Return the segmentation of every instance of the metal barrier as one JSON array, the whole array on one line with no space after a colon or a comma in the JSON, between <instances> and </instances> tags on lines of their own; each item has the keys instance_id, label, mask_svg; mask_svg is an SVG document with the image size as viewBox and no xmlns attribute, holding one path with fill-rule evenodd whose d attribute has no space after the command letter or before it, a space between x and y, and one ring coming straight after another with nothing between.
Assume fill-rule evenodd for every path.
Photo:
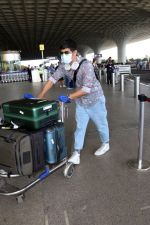
<instances>
[{"instance_id":1,"label":"metal barrier","mask_svg":"<svg viewBox=\"0 0 150 225\"><path fill-rule=\"evenodd\" d=\"M140 76L135 76L134 79L134 97L137 98L140 93Z\"/></svg>"},{"instance_id":2,"label":"metal barrier","mask_svg":"<svg viewBox=\"0 0 150 225\"><path fill-rule=\"evenodd\" d=\"M62 102L59 104L61 104L60 111L61 114L60 117L61 120L64 124L65 118L68 118L68 108L67 104L66 104Z\"/></svg>"},{"instance_id":3,"label":"metal barrier","mask_svg":"<svg viewBox=\"0 0 150 225\"><path fill-rule=\"evenodd\" d=\"M150 169L150 162L145 160L143 160L143 143L144 127L144 102L150 102L150 98L149 98L143 94L139 95L138 94L138 99L140 102L140 118L139 135L139 146L137 160L130 160L128 163L129 166L134 168L140 171L144 171Z\"/></svg>"},{"instance_id":4,"label":"metal barrier","mask_svg":"<svg viewBox=\"0 0 150 225\"><path fill-rule=\"evenodd\" d=\"M140 86L140 77L139 76L135 76L134 79L134 95L135 99L139 94ZM120 74L120 91L124 92L124 90L125 76L129 75L128 76L131 74Z\"/></svg>"},{"instance_id":5,"label":"metal barrier","mask_svg":"<svg viewBox=\"0 0 150 225\"><path fill-rule=\"evenodd\" d=\"M112 73L112 87L115 87L116 78L116 74L114 73Z\"/></svg>"},{"instance_id":6,"label":"metal barrier","mask_svg":"<svg viewBox=\"0 0 150 225\"><path fill-rule=\"evenodd\" d=\"M100 68L99 70L99 82L101 79L101 75L102 77L101 72L102 72Z\"/></svg>"},{"instance_id":7,"label":"metal barrier","mask_svg":"<svg viewBox=\"0 0 150 225\"><path fill-rule=\"evenodd\" d=\"M124 74L120 74L120 91L124 92Z\"/></svg>"}]
</instances>

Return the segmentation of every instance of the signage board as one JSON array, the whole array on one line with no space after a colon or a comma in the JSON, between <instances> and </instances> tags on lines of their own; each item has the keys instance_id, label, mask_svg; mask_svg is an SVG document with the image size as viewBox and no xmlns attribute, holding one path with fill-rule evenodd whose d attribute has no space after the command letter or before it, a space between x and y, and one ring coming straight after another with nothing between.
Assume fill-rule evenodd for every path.
<instances>
[{"instance_id":1,"label":"signage board","mask_svg":"<svg viewBox=\"0 0 150 225\"><path fill-rule=\"evenodd\" d=\"M40 44L39 47L40 51L43 51L44 49L44 44Z\"/></svg>"},{"instance_id":2,"label":"signage board","mask_svg":"<svg viewBox=\"0 0 150 225\"><path fill-rule=\"evenodd\" d=\"M116 71L121 74L121 73L124 74L122 73L127 74L125 73L130 74L131 72L131 66L129 65L115 65Z\"/></svg>"}]
</instances>

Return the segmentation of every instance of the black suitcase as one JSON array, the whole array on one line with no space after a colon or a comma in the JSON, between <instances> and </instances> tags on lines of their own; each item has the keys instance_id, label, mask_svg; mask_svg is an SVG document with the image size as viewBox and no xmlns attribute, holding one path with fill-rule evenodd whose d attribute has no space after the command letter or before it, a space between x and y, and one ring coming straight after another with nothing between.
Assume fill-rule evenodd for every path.
<instances>
[{"instance_id":1,"label":"black suitcase","mask_svg":"<svg viewBox=\"0 0 150 225\"><path fill-rule=\"evenodd\" d=\"M36 132L28 132L16 130L8 130L0 129L0 169L4 170L9 174L30 175L31 175L35 172L39 171L41 169L45 166L44 149L44 134L43 130L40 130Z\"/></svg>"},{"instance_id":2,"label":"black suitcase","mask_svg":"<svg viewBox=\"0 0 150 225\"><path fill-rule=\"evenodd\" d=\"M64 124L61 122L60 122L51 127L48 127L45 132L45 142L46 146L45 151L45 156L46 162L50 164L54 164L59 162L63 160L63 159L67 157L67 149L65 141L65 135Z\"/></svg>"},{"instance_id":3,"label":"black suitcase","mask_svg":"<svg viewBox=\"0 0 150 225\"><path fill-rule=\"evenodd\" d=\"M36 172L43 168L44 168L45 164L45 143L44 139L45 135L44 137L45 128L41 129L35 132L29 132L30 137L31 141L32 151L33 167L33 172Z\"/></svg>"},{"instance_id":4,"label":"black suitcase","mask_svg":"<svg viewBox=\"0 0 150 225\"><path fill-rule=\"evenodd\" d=\"M5 122L10 123L12 122L16 124L20 127L23 127L29 130L34 130L39 129L53 123L58 120L59 115L59 111L58 102L56 101L50 101L43 99L22 99L18 100L15 100L7 102L2 104L3 113Z\"/></svg>"}]
</instances>

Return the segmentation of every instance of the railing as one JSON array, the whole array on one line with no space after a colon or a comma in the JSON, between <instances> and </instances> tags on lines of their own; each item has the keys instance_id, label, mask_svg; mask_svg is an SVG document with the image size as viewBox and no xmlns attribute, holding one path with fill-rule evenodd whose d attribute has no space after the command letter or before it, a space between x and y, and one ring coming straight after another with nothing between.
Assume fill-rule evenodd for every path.
<instances>
[{"instance_id":1,"label":"railing","mask_svg":"<svg viewBox=\"0 0 150 225\"><path fill-rule=\"evenodd\" d=\"M129 166L134 168L140 171L144 171L150 169L150 162L145 160L143 160L143 144L144 128L144 106L145 102L150 102L150 98L149 98L143 94L139 95L138 94L138 99L140 102L140 110L139 115L140 113L139 124L139 144L137 160L130 160L128 163Z\"/></svg>"}]
</instances>

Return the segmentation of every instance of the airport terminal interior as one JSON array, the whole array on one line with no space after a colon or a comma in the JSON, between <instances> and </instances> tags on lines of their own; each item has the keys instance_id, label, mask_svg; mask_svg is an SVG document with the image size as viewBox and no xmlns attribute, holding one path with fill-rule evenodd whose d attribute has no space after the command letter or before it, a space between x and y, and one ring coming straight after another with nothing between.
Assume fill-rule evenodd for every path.
<instances>
[{"instance_id":1,"label":"airport terminal interior","mask_svg":"<svg viewBox=\"0 0 150 225\"><path fill-rule=\"evenodd\" d=\"M150 218L149 209L150 211L150 200L149 183L150 170L138 170L137 165L132 167L129 162L133 160L137 161L138 157L139 141L139 109L140 104L138 99L134 97L134 82L129 79L125 79L124 91L120 91L120 86L119 82L115 87L106 84L105 76L102 76L101 82L106 98L106 104L108 112L108 119L110 131L110 151L100 157L94 156L94 152L100 145L98 135L92 122L89 123L87 131L83 150L81 154L81 164L76 166L71 178L66 178L63 173L65 166L60 168L41 182L37 184L26 192L22 203L18 203L15 196L0 196L0 225L51 225L134 225L145 225L149 224ZM18 82L1 84L0 91L1 103L15 99L21 99L24 93L29 92L36 96L39 92L44 84L40 82L35 82L31 83L26 81L24 82ZM68 105L68 114L65 119L65 132L68 151L68 156L70 156L73 142L73 134L75 126L75 104L73 101ZM150 104L145 101L144 123L143 163L146 159L150 163L150 150L149 133L150 121L149 116ZM35 177L18 177L14 178L0 178L0 183L1 189L7 183L21 188L35 179ZM60 88L57 83L48 94L47 92L46 98L50 100L57 99L60 94L68 94L71 90L64 88ZM150 96L150 90L148 85L140 84L140 93Z\"/></svg>"},{"instance_id":2,"label":"airport terminal interior","mask_svg":"<svg viewBox=\"0 0 150 225\"><path fill-rule=\"evenodd\" d=\"M44 172L40 170L28 176L20 176L9 173L0 168L0 225L148 225L150 221L150 144L149 134L150 124L150 56L147 55L145 59L140 58L127 64L126 48L127 44L146 39L150 37L150 0L145 0L27 0L0 0L0 105L6 102L23 98L25 93L29 93L37 97L53 71L49 71L42 79L39 75L40 67L52 66L50 60L60 60L59 48L63 41L69 38L73 39L78 45L71 53L77 50L80 56L85 57L90 53L96 58L99 72L99 78L106 100L107 115L110 134L110 150L99 157L93 154L101 145L98 134L93 123L89 121L85 137L84 147L81 153L81 164L71 167L70 173L66 175L67 158L71 156L73 150L74 132L76 127L75 116L75 104L74 100L65 105L65 116L64 121L67 156L58 166L47 164ZM107 84L105 67L102 63L103 57L101 51L117 46L117 57L112 75L112 84ZM60 95L67 96L75 90L58 82L47 93L44 99L57 101ZM1 106L0 111L0 127L7 131L7 126L3 126L4 113ZM32 83L27 68L29 64L32 68ZM32 60L38 60L38 70L35 64L30 64ZM16 161L22 159L16 153L14 157ZM144 101L138 99L139 94ZM13 164L19 168L18 164ZM0 150L4 152L3 147Z\"/></svg>"}]
</instances>

